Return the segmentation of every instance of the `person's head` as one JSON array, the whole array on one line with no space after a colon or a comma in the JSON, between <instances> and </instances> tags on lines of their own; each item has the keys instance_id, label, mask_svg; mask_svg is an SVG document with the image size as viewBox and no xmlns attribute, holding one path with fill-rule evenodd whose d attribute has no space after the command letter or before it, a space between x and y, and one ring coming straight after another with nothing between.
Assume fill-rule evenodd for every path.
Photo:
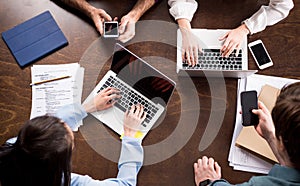
<instances>
[{"instance_id":1,"label":"person's head","mask_svg":"<svg viewBox=\"0 0 300 186\"><path fill-rule=\"evenodd\" d=\"M65 186L70 185L71 163L71 158L73 143L73 137L72 133L65 123L53 116L41 116L28 121L24 125L20 131L16 143L11 147L12 151L8 154L13 158L10 158L10 162L6 167L10 166L10 171L8 171L6 176L1 177L1 182L3 186L13 183L21 183L21 185L42 185L61 186L63 181ZM13 176L8 175L13 173ZM2 158L0 153L0 160Z\"/></svg>"},{"instance_id":2,"label":"person's head","mask_svg":"<svg viewBox=\"0 0 300 186\"><path fill-rule=\"evenodd\" d=\"M275 127L275 132L277 139L282 140L284 146L289 156L291 162L296 169L300 169L300 82L298 82L285 87L281 90L280 94L277 99L276 103L272 111L272 117Z\"/></svg>"}]
</instances>

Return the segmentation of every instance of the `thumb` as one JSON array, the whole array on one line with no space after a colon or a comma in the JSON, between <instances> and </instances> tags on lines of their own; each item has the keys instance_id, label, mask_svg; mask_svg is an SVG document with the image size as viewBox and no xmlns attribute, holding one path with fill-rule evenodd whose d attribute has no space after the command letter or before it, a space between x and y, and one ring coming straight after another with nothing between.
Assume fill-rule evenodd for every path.
<instances>
[{"instance_id":1,"label":"thumb","mask_svg":"<svg viewBox=\"0 0 300 186\"><path fill-rule=\"evenodd\" d=\"M198 164L196 163L195 162L193 168L194 166L194 174L196 175L198 172Z\"/></svg>"},{"instance_id":2,"label":"thumb","mask_svg":"<svg viewBox=\"0 0 300 186\"><path fill-rule=\"evenodd\" d=\"M112 21L112 20L111 16L104 11L100 13L101 17L102 17L107 21Z\"/></svg>"},{"instance_id":3,"label":"thumb","mask_svg":"<svg viewBox=\"0 0 300 186\"><path fill-rule=\"evenodd\" d=\"M128 23L128 20L126 19L127 20L121 19L121 21L119 29L119 34L123 34L125 31L126 27Z\"/></svg>"},{"instance_id":4,"label":"thumb","mask_svg":"<svg viewBox=\"0 0 300 186\"><path fill-rule=\"evenodd\" d=\"M252 113L256 115L260 118L264 115L264 112L260 109L252 109Z\"/></svg>"},{"instance_id":5,"label":"thumb","mask_svg":"<svg viewBox=\"0 0 300 186\"><path fill-rule=\"evenodd\" d=\"M221 178L221 168L217 162L215 162L215 167L217 175Z\"/></svg>"},{"instance_id":6,"label":"thumb","mask_svg":"<svg viewBox=\"0 0 300 186\"><path fill-rule=\"evenodd\" d=\"M252 109L252 113L258 116L259 119L267 117L266 116L266 114L262 111L264 110L258 109Z\"/></svg>"},{"instance_id":7,"label":"thumb","mask_svg":"<svg viewBox=\"0 0 300 186\"><path fill-rule=\"evenodd\" d=\"M252 109L252 113L258 115L259 114L259 110L257 109Z\"/></svg>"},{"instance_id":8,"label":"thumb","mask_svg":"<svg viewBox=\"0 0 300 186\"><path fill-rule=\"evenodd\" d=\"M100 34L103 35L103 20L102 22L101 18L96 17L94 20L95 25Z\"/></svg>"}]
</instances>

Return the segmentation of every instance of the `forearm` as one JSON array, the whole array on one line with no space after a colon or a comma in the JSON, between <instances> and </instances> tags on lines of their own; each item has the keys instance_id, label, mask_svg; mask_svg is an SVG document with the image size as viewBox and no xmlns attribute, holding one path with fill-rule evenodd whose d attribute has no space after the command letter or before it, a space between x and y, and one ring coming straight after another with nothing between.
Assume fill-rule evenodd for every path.
<instances>
[{"instance_id":1,"label":"forearm","mask_svg":"<svg viewBox=\"0 0 300 186\"><path fill-rule=\"evenodd\" d=\"M55 116L61 119L68 124L71 129L76 131L78 128L78 123L87 116L87 114L85 110L81 105L75 103L73 104L66 105L60 108L56 111Z\"/></svg>"},{"instance_id":2,"label":"forearm","mask_svg":"<svg viewBox=\"0 0 300 186\"><path fill-rule=\"evenodd\" d=\"M119 162L119 170L117 178L123 180L123 182L127 183L131 185L136 185L137 179L137 175L143 163L143 149L141 145L141 141L138 139L128 137L124 136L122 140L122 147Z\"/></svg>"},{"instance_id":3,"label":"forearm","mask_svg":"<svg viewBox=\"0 0 300 186\"><path fill-rule=\"evenodd\" d=\"M281 165L285 165L286 164L284 158L281 153L280 153L278 149L278 145L277 143L279 142L276 138L275 134L273 134L271 135L266 138L265 138L269 145L272 151L277 159Z\"/></svg>"},{"instance_id":4,"label":"forearm","mask_svg":"<svg viewBox=\"0 0 300 186\"><path fill-rule=\"evenodd\" d=\"M268 26L273 25L280 21L288 16L289 12L293 7L294 5L292 0L271 0L268 6L262 6L256 13L246 20L244 22L247 26L249 29L251 34L259 32L263 30Z\"/></svg>"},{"instance_id":5,"label":"forearm","mask_svg":"<svg viewBox=\"0 0 300 186\"><path fill-rule=\"evenodd\" d=\"M85 0L59 0L61 1L67 5L68 5L80 11L89 17L91 17L91 13L93 9L94 9L96 8L91 5Z\"/></svg>"},{"instance_id":6,"label":"forearm","mask_svg":"<svg viewBox=\"0 0 300 186\"><path fill-rule=\"evenodd\" d=\"M133 8L128 14L129 15L137 22L143 14L155 4L155 0L138 0L138 1Z\"/></svg>"},{"instance_id":7,"label":"forearm","mask_svg":"<svg viewBox=\"0 0 300 186\"><path fill-rule=\"evenodd\" d=\"M238 27L239 31L240 29L241 31L242 32L246 35L250 34L250 31L246 24L244 24L244 23Z\"/></svg>"},{"instance_id":8,"label":"forearm","mask_svg":"<svg viewBox=\"0 0 300 186\"><path fill-rule=\"evenodd\" d=\"M94 101L89 101L91 102L84 103L82 106L84 110L88 113L96 112L97 110L96 105Z\"/></svg>"},{"instance_id":9,"label":"forearm","mask_svg":"<svg viewBox=\"0 0 300 186\"><path fill-rule=\"evenodd\" d=\"M177 24L178 22L179 27L182 31L185 30L191 30L191 25L189 20L182 18L181 19L177 19Z\"/></svg>"}]
</instances>

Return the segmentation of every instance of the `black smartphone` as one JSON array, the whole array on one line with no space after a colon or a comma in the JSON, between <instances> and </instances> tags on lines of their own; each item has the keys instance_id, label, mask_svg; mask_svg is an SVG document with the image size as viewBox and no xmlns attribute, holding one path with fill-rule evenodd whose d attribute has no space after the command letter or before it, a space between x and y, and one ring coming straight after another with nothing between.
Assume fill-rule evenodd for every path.
<instances>
[{"instance_id":1,"label":"black smartphone","mask_svg":"<svg viewBox=\"0 0 300 186\"><path fill-rule=\"evenodd\" d=\"M250 126L257 125L259 122L258 116L252 113L252 109L257 109L258 107L258 102L257 93L254 89L253 91L247 91L241 92L241 98L242 116L242 125L245 126Z\"/></svg>"},{"instance_id":2,"label":"black smartphone","mask_svg":"<svg viewBox=\"0 0 300 186\"><path fill-rule=\"evenodd\" d=\"M264 69L273 65L273 63L262 41L261 40L257 40L248 44L249 49L252 55L253 56L256 63L260 69Z\"/></svg>"}]
</instances>

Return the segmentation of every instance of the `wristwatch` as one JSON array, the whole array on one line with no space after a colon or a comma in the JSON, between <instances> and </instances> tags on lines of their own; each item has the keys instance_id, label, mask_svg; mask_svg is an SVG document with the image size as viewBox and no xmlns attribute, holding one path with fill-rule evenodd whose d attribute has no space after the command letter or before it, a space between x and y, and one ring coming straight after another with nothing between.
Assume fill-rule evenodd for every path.
<instances>
[{"instance_id":1,"label":"wristwatch","mask_svg":"<svg viewBox=\"0 0 300 186\"><path fill-rule=\"evenodd\" d=\"M200 186L206 186L210 184L211 182L211 180L210 179L206 179L206 180L200 182L199 185Z\"/></svg>"}]
</instances>

